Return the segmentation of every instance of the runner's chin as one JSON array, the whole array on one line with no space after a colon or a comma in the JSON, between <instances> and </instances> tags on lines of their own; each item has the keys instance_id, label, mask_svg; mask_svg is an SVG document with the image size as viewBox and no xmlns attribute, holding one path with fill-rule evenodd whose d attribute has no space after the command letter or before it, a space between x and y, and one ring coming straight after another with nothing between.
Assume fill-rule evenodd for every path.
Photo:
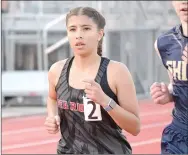
<instances>
[{"instance_id":1,"label":"runner's chin","mask_svg":"<svg viewBox=\"0 0 188 155\"><path fill-rule=\"evenodd\" d=\"M88 54L87 50L86 50L85 46L80 46L82 47L75 47L74 53L78 54L83 56Z\"/></svg>"}]
</instances>

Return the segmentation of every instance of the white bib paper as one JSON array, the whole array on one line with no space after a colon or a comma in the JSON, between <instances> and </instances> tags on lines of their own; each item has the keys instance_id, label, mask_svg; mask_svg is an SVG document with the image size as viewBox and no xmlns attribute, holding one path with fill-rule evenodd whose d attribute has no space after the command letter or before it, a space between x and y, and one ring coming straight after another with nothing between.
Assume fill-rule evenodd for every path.
<instances>
[{"instance_id":1,"label":"white bib paper","mask_svg":"<svg viewBox=\"0 0 188 155\"><path fill-rule=\"evenodd\" d=\"M84 110L85 120L88 121L100 121L102 120L101 109L100 105L94 102L90 99L86 97L83 96Z\"/></svg>"}]
</instances>

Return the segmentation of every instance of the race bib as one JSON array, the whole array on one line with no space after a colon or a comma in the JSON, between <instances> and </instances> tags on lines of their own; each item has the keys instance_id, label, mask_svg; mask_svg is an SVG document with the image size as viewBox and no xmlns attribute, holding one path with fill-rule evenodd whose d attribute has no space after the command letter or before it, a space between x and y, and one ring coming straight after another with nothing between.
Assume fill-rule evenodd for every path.
<instances>
[{"instance_id":1,"label":"race bib","mask_svg":"<svg viewBox=\"0 0 188 155\"><path fill-rule=\"evenodd\" d=\"M94 102L90 99L86 97L83 96L84 110L84 114L86 122L87 121L100 121L102 120L101 109L100 105Z\"/></svg>"}]
</instances>

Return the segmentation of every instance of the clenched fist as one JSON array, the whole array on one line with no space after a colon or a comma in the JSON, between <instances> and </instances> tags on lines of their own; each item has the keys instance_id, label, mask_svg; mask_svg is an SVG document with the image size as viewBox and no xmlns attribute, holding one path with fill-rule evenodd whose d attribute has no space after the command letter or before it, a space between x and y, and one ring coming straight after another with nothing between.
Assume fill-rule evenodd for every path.
<instances>
[{"instance_id":1,"label":"clenched fist","mask_svg":"<svg viewBox=\"0 0 188 155\"><path fill-rule=\"evenodd\" d=\"M99 104L102 106L105 106L106 103L108 103L110 99L109 98L103 91L101 87L98 83L93 80L89 79L86 79L82 81L86 83L85 88L86 97Z\"/></svg>"},{"instance_id":2,"label":"clenched fist","mask_svg":"<svg viewBox=\"0 0 188 155\"><path fill-rule=\"evenodd\" d=\"M165 105L163 104L165 104L173 101L172 97L168 89L167 85L166 85L163 83L159 83L155 82L150 88L150 92L152 99L154 102L154 103L159 104Z\"/></svg>"},{"instance_id":3,"label":"clenched fist","mask_svg":"<svg viewBox=\"0 0 188 155\"><path fill-rule=\"evenodd\" d=\"M60 120L59 116L52 116L54 117L50 116L52 117L47 117L44 124L48 132L48 133L52 134L56 134L59 130Z\"/></svg>"}]
</instances>

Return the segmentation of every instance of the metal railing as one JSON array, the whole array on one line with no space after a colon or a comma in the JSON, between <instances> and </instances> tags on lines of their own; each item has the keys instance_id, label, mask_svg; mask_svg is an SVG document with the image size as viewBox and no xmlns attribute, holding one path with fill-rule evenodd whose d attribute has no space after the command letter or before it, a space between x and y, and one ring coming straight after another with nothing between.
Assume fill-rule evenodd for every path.
<instances>
[{"instance_id":1,"label":"metal railing","mask_svg":"<svg viewBox=\"0 0 188 155\"><path fill-rule=\"evenodd\" d=\"M66 14L64 14L46 24L43 30L43 43L44 59L44 69L47 70L48 70L48 54L52 53L53 52L57 49L62 46L68 42L68 38L67 36L63 38L49 47L48 46L48 38L47 40L48 31L49 29L60 22L63 22L61 21L65 20L66 16ZM102 1L98 1L97 4L97 8L98 6L99 11L102 11Z\"/></svg>"},{"instance_id":2,"label":"metal railing","mask_svg":"<svg viewBox=\"0 0 188 155\"><path fill-rule=\"evenodd\" d=\"M43 43L44 59L44 69L47 70L48 70L48 54L53 52L57 49L62 46L66 43L68 42L68 38L67 36L63 38L49 47L48 46L48 30L52 27L60 22L63 22L61 21L65 20L66 16L66 14L64 14L55 19L51 21L46 24L43 30Z\"/></svg>"}]
</instances>

